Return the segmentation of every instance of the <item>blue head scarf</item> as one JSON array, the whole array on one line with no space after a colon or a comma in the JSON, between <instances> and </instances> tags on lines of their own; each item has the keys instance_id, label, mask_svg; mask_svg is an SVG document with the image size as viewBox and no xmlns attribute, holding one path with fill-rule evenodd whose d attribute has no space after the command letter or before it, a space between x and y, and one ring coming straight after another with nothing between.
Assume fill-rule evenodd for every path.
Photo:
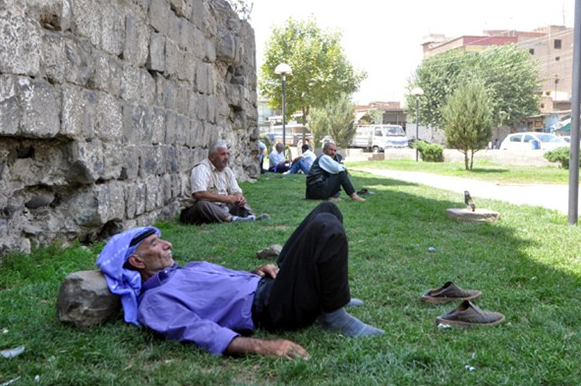
<instances>
[{"instance_id":1,"label":"blue head scarf","mask_svg":"<svg viewBox=\"0 0 581 386\"><path fill-rule=\"evenodd\" d=\"M143 239L131 245L133 239L147 232L154 233L161 237L161 233L156 227L136 227L128 230L112 237L108 242L96 260L96 264L104 274L109 288L111 292L120 296L124 314L124 320L129 323L139 326L137 319L137 298L141 289L141 275L136 271L123 268L123 266L127 260L135 251Z\"/></svg>"}]
</instances>

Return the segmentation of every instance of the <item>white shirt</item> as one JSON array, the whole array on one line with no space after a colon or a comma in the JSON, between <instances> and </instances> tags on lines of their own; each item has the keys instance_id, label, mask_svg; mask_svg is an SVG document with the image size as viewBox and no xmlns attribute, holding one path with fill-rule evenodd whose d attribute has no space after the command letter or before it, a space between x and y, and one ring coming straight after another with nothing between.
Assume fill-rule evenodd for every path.
<instances>
[{"instance_id":1,"label":"white shirt","mask_svg":"<svg viewBox=\"0 0 581 386\"><path fill-rule=\"evenodd\" d=\"M276 166L280 163L286 160L284 153L284 152L278 153L275 148L270 154L269 157L269 166L270 168L274 168Z\"/></svg>"},{"instance_id":2,"label":"white shirt","mask_svg":"<svg viewBox=\"0 0 581 386\"><path fill-rule=\"evenodd\" d=\"M319 162L319 166L324 170L332 174L336 174L346 170L346 169L345 165L339 163L329 156L325 154L324 154L320 157Z\"/></svg>"},{"instance_id":3,"label":"white shirt","mask_svg":"<svg viewBox=\"0 0 581 386\"><path fill-rule=\"evenodd\" d=\"M304 157L305 162L309 169L316 158L316 155L310 150L306 150L302 155L303 159Z\"/></svg>"}]
</instances>

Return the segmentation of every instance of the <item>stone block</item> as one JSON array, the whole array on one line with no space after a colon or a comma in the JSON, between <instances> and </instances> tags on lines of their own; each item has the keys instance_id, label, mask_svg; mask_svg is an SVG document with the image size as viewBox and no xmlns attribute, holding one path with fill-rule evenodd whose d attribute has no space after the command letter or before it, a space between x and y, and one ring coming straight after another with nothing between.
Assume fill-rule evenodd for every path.
<instances>
[{"instance_id":1,"label":"stone block","mask_svg":"<svg viewBox=\"0 0 581 386\"><path fill-rule=\"evenodd\" d=\"M179 172L179 166L177 156L177 152L176 147L172 146L165 146L161 149L163 149L163 165L165 165L164 173L175 173Z\"/></svg>"},{"instance_id":2,"label":"stone block","mask_svg":"<svg viewBox=\"0 0 581 386\"><path fill-rule=\"evenodd\" d=\"M88 39L93 46L99 46L101 35L101 7L92 0L76 0L71 3L72 14L71 23L76 26L77 34L82 37Z\"/></svg>"},{"instance_id":3,"label":"stone block","mask_svg":"<svg viewBox=\"0 0 581 386\"><path fill-rule=\"evenodd\" d=\"M46 138L53 137L60 131L60 95L53 85L42 79L32 79L25 77L18 77L18 92L20 101L22 104L20 127L20 135L31 138Z\"/></svg>"},{"instance_id":4,"label":"stone block","mask_svg":"<svg viewBox=\"0 0 581 386\"><path fill-rule=\"evenodd\" d=\"M17 134L20 124L21 116L18 99L16 77L8 75L0 75L0 134L9 136Z\"/></svg>"},{"instance_id":5,"label":"stone block","mask_svg":"<svg viewBox=\"0 0 581 386\"><path fill-rule=\"evenodd\" d=\"M125 167L125 154L121 150L118 142L103 142L103 165L102 178L103 180L120 179L122 175L123 168Z\"/></svg>"},{"instance_id":6,"label":"stone block","mask_svg":"<svg viewBox=\"0 0 581 386\"><path fill-rule=\"evenodd\" d=\"M62 35L50 33L45 33L42 38L41 54L44 71L47 78L54 83L62 84L65 80L66 68L63 64L66 59L65 57L64 42Z\"/></svg>"},{"instance_id":7,"label":"stone block","mask_svg":"<svg viewBox=\"0 0 581 386\"><path fill-rule=\"evenodd\" d=\"M191 125L190 121L188 117L180 114L178 114L176 124L176 131L175 144L178 146L182 146L186 145L187 141L187 137L190 130Z\"/></svg>"},{"instance_id":8,"label":"stone block","mask_svg":"<svg viewBox=\"0 0 581 386\"><path fill-rule=\"evenodd\" d=\"M215 94L215 76L212 65L207 63L203 63L199 62L196 67L196 74L194 88L197 91L206 94Z\"/></svg>"},{"instance_id":9,"label":"stone block","mask_svg":"<svg viewBox=\"0 0 581 386\"><path fill-rule=\"evenodd\" d=\"M120 62L115 57L101 56L94 57L94 70L91 74L88 83L91 88L116 96L121 96L121 88L123 76L123 68Z\"/></svg>"},{"instance_id":10,"label":"stone block","mask_svg":"<svg viewBox=\"0 0 581 386\"><path fill-rule=\"evenodd\" d=\"M155 108L152 110L150 110L150 114L149 116L151 124L152 130L152 139L151 137L152 144L160 144L164 143L165 139L166 125L166 117L167 111L162 108Z\"/></svg>"},{"instance_id":11,"label":"stone block","mask_svg":"<svg viewBox=\"0 0 581 386\"><path fill-rule=\"evenodd\" d=\"M71 8L68 0L29 0L24 2L27 9L26 14L31 15L35 15L35 18L44 30L57 31L65 31L70 28L71 20Z\"/></svg>"},{"instance_id":12,"label":"stone block","mask_svg":"<svg viewBox=\"0 0 581 386\"><path fill-rule=\"evenodd\" d=\"M183 52L180 50L175 42L171 40L166 40L166 73L171 77L177 77L180 72L183 61Z\"/></svg>"},{"instance_id":13,"label":"stone block","mask_svg":"<svg viewBox=\"0 0 581 386\"><path fill-rule=\"evenodd\" d=\"M70 214L70 218L76 225L84 228L101 227L104 223L101 219L99 213L99 199L97 193L93 187L87 187L82 189L78 189L71 197L67 204L68 210Z\"/></svg>"},{"instance_id":14,"label":"stone block","mask_svg":"<svg viewBox=\"0 0 581 386\"><path fill-rule=\"evenodd\" d=\"M121 93L122 97L125 101L137 103L141 100L141 95L142 91L140 87L141 70L137 67L128 65L123 65L123 71Z\"/></svg>"},{"instance_id":15,"label":"stone block","mask_svg":"<svg viewBox=\"0 0 581 386\"><path fill-rule=\"evenodd\" d=\"M118 2L112 1L101 7L102 17L101 16L102 26L100 40L100 47L106 52L117 57L123 53L125 59L125 53L124 49L127 42L126 36L127 28L125 23L124 12ZM130 33L134 33L133 29Z\"/></svg>"},{"instance_id":16,"label":"stone block","mask_svg":"<svg viewBox=\"0 0 581 386\"><path fill-rule=\"evenodd\" d=\"M58 319L62 322L72 324L79 327L88 327L102 323L112 318L120 313L121 308L120 297L111 293L108 288L106 281L103 275L100 271L80 271L68 275L62 282L59 292L56 305Z\"/></svg>"},{"instance_id":17,"label":"stone block","mask_svg":"<svg viewBox=\"0 0 581 386\"><path fill-rule=\"evenodd\" d=\"M97 112L98 104L96 92L76 86L68 84L64 84L61 89L62 97L62 108L60 134L71 138L88 139L93 137L93 129L97 124Z\"/></svg>"},{"instance_id":18,"label":"stone block","mask_svg":"<svg viewBox=\"0 0 581 386\"><path fill-rule=\"evenodd\" d=\"M166 124L165 139L164 143L169 144L174 144L175 142L177 126L177 114L172 111L168 111L166 115Z\"/></svg>"},{"instance_id":19,"label":"stone block","mask_svg":"<svg viewBox=\"0 0 581 386\"><path fill-rule=\"evenodd\" d=\"M94 71L93 59L91 55L90 47L84 42L75 37L63 39L64 49L64 54L62 62L65 68L65 78L68 82L83 86L87 85Z\"/></svg>"},{"instance_id":20,"label":"stone block","mask_svg":"<svg viewBox=\"0 0 581 386\"><path fill-rule=\"evenodd\" d=\"M150 35L148 27L144 21L130 14L125 14L125 39L123 51L123 58L128 63L137 66L144 66L147 60Z\"/></svg>"},{"instance_id":21,"label":"stone block","mask_svg":"<svg viewBox=\"0 0 581 386\"><path fill-rule=\"evenodd\" d=\"M136 184L136 194L135 201L136 199L135 215L137 216L141 215L145 213L146 205L147 192L147 188L146 184L142 181L141 181Z\"/></svg>"},{"instance_id":22,"label":"stone block","mask_svg":"<svg viewBox=\"0 0 581 386\"><path fill-rule=\"evenodd\" d=\"M145 128L144 117L145 113L142 107L131 104L127 102L123 104L123 143L127 145L134 145L140 143L145 134Z\"/></svg>"},{"instance_id":23,"label":"stone block","mask_svg":"<svg viewBox=\"0 0 581 386\"><path fill-rule=\"evenodd\" d=\"M95 187L97 191L96 198L97 196L97 207L99 218L101 225L103 225L113 220L122 221L125 211L124 188L123 183L118 181L110 181L105 184L100 184Z\"/></svg>"},{"instance_id":24,"label":"stone block","mask_svg":"<svg viewBox=\"0 0 581 386\"><path fill-rule=\"evenodd\" d=\"M152 31L150 35L149 48L149 53L146 65L148 69L153 71L164 72L166 67L165 64L165 37L158 33Z\"/></svg>"},{"instance_id":25,"label":"stone block","mask_svg":"<svg viewBox=\"0 0 581 386\"><path fill-rule=\"evenodd\" d=\"M103 93L99 93L97 103L97 118L95 128L95 134L101 141L119 144L123 137L123 109L121 101L111 94Z\"/></svg>"},{"instance_id":26,"label":"stone block","mask_svg":"<svg viewBox=\"0 0 581 386\"><path fill-rule=\"evenodd\" d=\"M10 11L0 11L0 48L0 73L6 73L33 76L37 76L40 72L41 54L41 45L42 41L38 24L34 23L32 20Z\"/></svg>"},{"instance_id":27,"label":"stone block","mask_svg":"<svg viewBox=\"0 0 581 386\"><path fill-rule=\"evenodd\" d=\"M168 24L170 8L168 3L164 0L151 0L149 8L149 17L151 26L162 35L168 35L169 24Z\"/></svg>"},{"instance_id":28,"label":"stone block","mask_svg":"<svg viewBox=\"0 0 581 386\"><path fill-rule=\"evenodd\" d=\"M238 65L241 61L240 46L238 39L234 34L230 33L226 33L218 40L216 48L216 58L228 64Z\"/></svg>"},{"instance_id":29,"label":"stone block","mask_svg":"<svg viewBox=\"0 0 581 386\"><path fill-rule=\"evenodd\" d=\"M71 164L66 174L66 179L68 183L83 184L91 184L97 181L101 176L104 167L102 143L96 139L92 141L74 141L69 146Z\"/></svg>"},{"instance_id":30,"label":"stone block","mask_svg":"<svg viewBox=\"0 0 581 386\"><path fill-rule=\"evenodd\" d=\"M122 167L120 179L134 180L138 177L139 171L139 159L141 151L138 146L131 145L124 148L122 153L124 157L124 162Z\"/></svg>"},{"instance_id":31,"label":"stone block","mask_svg":"<svg viewBox=\"0 0 581 386\"><path fill-rule=\"evenodd\" d=\"M473 212L465 208L450 208L446 210L447 216L453 219L460 221L477 223L494 222L500 219L500 213L486 209L477 209Z\"/></svg>"},{"instance_id":32,"label":"stone block","mask_svg":"<svg viewBox=\"0 0 581 386\"><path fill-rule=\"evenodd\" d=\"M146 178L149 176L162 174L165 165L163 165L163 150L162 146L157 145L155 146L140 146L141 153L140 160L139 176L142 178Z\"/></svg>"}]
</instances>

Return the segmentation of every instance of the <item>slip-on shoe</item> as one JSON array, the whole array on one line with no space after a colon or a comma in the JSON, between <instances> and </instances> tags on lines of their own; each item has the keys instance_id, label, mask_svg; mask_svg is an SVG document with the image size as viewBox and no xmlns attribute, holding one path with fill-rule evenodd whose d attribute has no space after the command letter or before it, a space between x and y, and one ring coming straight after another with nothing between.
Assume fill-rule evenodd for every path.
<instances>
[{"instance_id":1,"label":"slip-on shoe","mask_svg":"<svg viewBox=\"0 0 581 386\"><path fill-rule=\"evenodd\" d=\"M475 326L493 326L504 322L505 317L502 313L486 311L481 309L468 300L464 300L457 308L447 313L436 318L436 325L448 325L464 327Z\"/></svg>"},{"instance_id":2,"label":"slip-on shoe","mask_svg":"<svg viewBox=\"0 0 581 386\"><path fill-rule=\"evenodd\" d=\"M430 290L423 294L421 298L422 302L437 304L446 303L459 300L468 300L473 299L482 295L482 291L472 290L465 290L459 287L452 282L448 280L442 287L435 289Z\"/></svg>"}]
</instances>

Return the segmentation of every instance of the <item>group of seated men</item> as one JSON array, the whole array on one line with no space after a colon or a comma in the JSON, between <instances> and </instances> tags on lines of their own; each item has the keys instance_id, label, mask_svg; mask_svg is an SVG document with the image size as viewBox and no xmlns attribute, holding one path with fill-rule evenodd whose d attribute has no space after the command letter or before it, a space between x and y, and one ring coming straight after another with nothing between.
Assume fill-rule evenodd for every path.
<instances>
[{"instance_id":1,"label":"group of seated men","mask_svg":"<svg viewBox=\"0 0 581 386\"><path fill-rule=\"evenodd\" d=\"M310 357L306 349L294 342L282 339L269 340L252 338L250 334L258 327L267 331L296 330L312 325L317 320L322 328L350 337L378 336L384 334L383 330L364 323L347 312L346 307L363 305L362 301L351 297L349 286L348 261L348 245L341 212L333 202L323 202L310 212L287 240L275 264L266 264L251 272L235 271L207 262L191 262L181 266L174 262L171 243L161 239L161 232L155 227L137 227L113 236L104 247L96 262L104 274L111 292L120 295L125 322L139 326L143 325L167 339L191 343L215 355L235 355L254 354L306 359ZM251 221L266 218L266 215L254 216L228 165L228 149L226 143L218 142L210 147L208 157L192 169L190 193L180 216L181 221L188 224L219 222ZM345 169L330 163L337 148L331 143L323 149L323 154L315 159L307 175L307 198L324 199L335 197L339 190L333 184L344 187L353 200L357 199Z\"/></svg>"}]
</instances>

